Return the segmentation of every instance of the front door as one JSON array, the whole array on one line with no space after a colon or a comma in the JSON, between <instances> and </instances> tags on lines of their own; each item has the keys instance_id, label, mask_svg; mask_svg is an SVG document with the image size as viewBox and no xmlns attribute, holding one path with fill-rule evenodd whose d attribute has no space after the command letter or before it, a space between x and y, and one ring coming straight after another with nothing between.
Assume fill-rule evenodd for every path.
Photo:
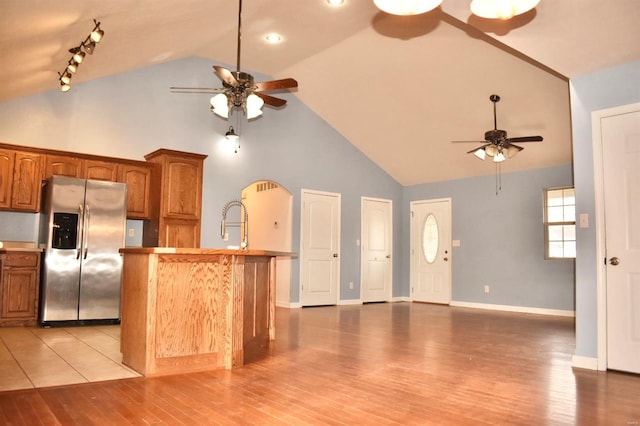
<instances>
[{"instance_id":1,"label":"front door","mask_svg":"<svg viewBox=\"0 0 640 426\"><path fill-rule=\"evenodd\" d=\"M607 326L607 367L611 369L640 373L640 261L640 182L640 103L637 110L604 117L601 121L604 196L605 206Z\"/></svg>"},{"instance_id":2,"label":"front door","mask_svg":"<svg viewBox=\"0 0 640 426\"><path fill-rule=\"evenodd\" d=\"M411 281L411 301L447 304L451 302L451 199L438 199L440 200L417 201L411 203L411 235L410 239L411 249L410 259Z\"/></svg>"},{"instance_id":3,"label":"front door","mask_svg":"<svg viewBox=\"0 0 640 426\"><path fill-rule=\"evenodd\" d=\"M339 269L340 219L340 194L303 190L302 197L302 219L300 264L301 306L333 305L337 304L338 296Z\"/></svg>"},{"instance_id":4,"label":"front door","mask_svg":"<svg viewBox=\"0 0 640 426\"><path fill-rule=\"evenodd\" d=\"M361 278L362 298L363 302L378 302L391 300L392 277L392 201L379 199L367 198L362 197L362 212L361 247L362 251L361 266Z\"/></svg>"}]
</instances>

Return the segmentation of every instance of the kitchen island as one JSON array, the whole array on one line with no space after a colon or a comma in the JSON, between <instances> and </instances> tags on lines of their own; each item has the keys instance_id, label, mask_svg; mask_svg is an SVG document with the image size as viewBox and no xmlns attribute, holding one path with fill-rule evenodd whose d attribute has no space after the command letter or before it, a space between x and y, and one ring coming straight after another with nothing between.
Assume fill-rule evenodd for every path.
<instances>
[{"instance_id":1,"label":"kitchen island","mask_svg":"<svg viewBox=\"0 0 640 426\"><path fill-rule=\"evenodd\" d=\"M197 248L126 248L120 249L123 259L121 333L121 349L124 364L146 376L150 376L239 367L251 358L268 352L269 341L275 339L275 274L276 256L292 257L292 253L256 250L201 249Z\"/></svg>"}]
</instances>

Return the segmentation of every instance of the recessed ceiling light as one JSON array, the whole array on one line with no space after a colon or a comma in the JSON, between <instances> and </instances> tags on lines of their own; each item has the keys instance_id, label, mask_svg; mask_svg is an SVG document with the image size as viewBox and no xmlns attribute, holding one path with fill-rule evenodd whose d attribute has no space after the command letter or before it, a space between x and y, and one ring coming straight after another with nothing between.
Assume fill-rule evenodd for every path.
<instances>
[{"instance_id":1,"label":"recessed ceiling light","mask_svg":"<svg viewBox=\"0 0 640 426\"><path fill-rule=\"evenodd\" d=\"M327 3L331 6L335 6L333 7L340 6L344 3L344 0L327 0Z\"/></svg>"},{"instance_id":2,"label":"recessed ceiling light","mask_svg":"<svg viewBox=\"0 0 640 426\"><path fill-rule=\"evenodd\" d=\"M271 33L267 35L266 35L265 39L270 43L278 43L282 41L282 36L276 33Z\"/></svg>"}]
</instances>

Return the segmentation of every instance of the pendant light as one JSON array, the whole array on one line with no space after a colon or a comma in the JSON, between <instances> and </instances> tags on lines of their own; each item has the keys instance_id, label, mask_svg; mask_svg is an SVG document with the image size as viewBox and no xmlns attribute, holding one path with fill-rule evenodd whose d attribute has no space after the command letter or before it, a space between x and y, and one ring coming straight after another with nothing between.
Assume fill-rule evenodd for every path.
<instances>
[{"instance_id":1,"label":"pendant light","mask_svg":"<svg viewBox=\"0 0 640 426\"><path fill-rule=\"evenodd\" d=\"M428 12L439 6L442 2L442 0L373 0L375 5L381 10L390 14L399 15L416 15Z\"/></svg>"},{"instance_id":2,"label":"pendant light","mask_svg":"<svg viewBox=\"0 0 640 426\"><path fill-rule=\"evenodd\" d=\"M506 20L529 11L534 8L539 2L539 0L472 0L470 7L473 14L480 17L490 19L501 19Z\"/></svg>"}]
</instances>

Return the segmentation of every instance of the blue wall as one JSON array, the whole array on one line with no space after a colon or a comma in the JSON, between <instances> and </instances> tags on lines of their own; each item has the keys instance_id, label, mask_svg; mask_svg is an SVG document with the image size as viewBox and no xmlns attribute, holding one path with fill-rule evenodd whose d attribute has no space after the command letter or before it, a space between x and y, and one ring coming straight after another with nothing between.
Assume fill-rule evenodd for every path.
<instances>
[{"instance_id":1,"label":"blue wall","mask_svg":"<svg viewBox=\"0 0 640 426\"><path fill-rule=\"evenodd\" d=\"M337 132L291 94L281 94L290 103L279 111L264 107L264 116L249 123L222 120L208 109L208 95L170 93L169 86L220 86L208 59L190 58L153 66L73 86L71 92L52 91L0 104L0 142L143 160L144 155L161 147L205 154L202 233L202 247L223 247L227 245L218 235L221 209L226 202L239 197L243 187L258 180L267 179L279 183L293 194L293 227L292 250L299 253L301 189L342 193L341 285L340 300L357 300L360 296L360 248L355 242L360 239L360 202L362 196L393 200L394 240L394 255L393 297L409 297L408 212L410 201L430 198L453 197L453 237L463 244L453 252L453 299L459 301L573 310L573 272L571 262L543 261L541 188L571 184L570 166L503 175L503 191L496 197L493 176L414 186L404 188L371 161ZM224 151L224 134L231 123L241 135L241 147L237 155ZM24 238L31 239L33 214L25 214L32 219L6 219L11 214L0 212L0 239L7 238L6 223L26 222ZM299 263L296 259L292 265L291 303L298 302ZM484 283L491 284L492 292L487 295L481 292ZM256 81L266 80L270 77L255 73ZM491 232L497 222L503 232ZM127 226L140 230L137 222ZM348 289L348 282L356 284L353 290Z\"/></svg>"},{"instance_id":2,"label":"blue wall","mask_svg":"<svg viewBox=\"0 0 640 426\"><path fill-rule=\"evenodd\" d=\"M392 199L394 206L394 217L400 217L402 187L290 93L281 94L288 100L288 106L278 111L265 107L263 117L248 123L223 120L210 112L208 103L211 95L175 94L170 92L169 86L198 86L220 87L220 82L212 72L211 61L197 58L182 60L149 67L73 86L70 92L64 93L56 90L0 104L0 142L143 160L144 155L161 147L205 154L202 231L201 247L224 247L228 244L219 237L220 214L226 201L239 198L243 187L258 180L267 179L277 182L293 193L293 251L299 252L301 189L308 189L342 193L341 299L360 299L360 251L355 241L360 239L360 196ZM237 155L223 151L224 135L231 123L241 135L241 147ZM299 263L296 259L292 264L292 288L290 302L298 302ZM398 259L394 259L394 294L402 292L401 270ZM398 221L394 228L394 252L399 253L401 228ZM4 212L0 214L0 239L6 236ZM31 240L33 231L25 228L24 239ZM257 81L268 80L268 76L254 74ZM27 214L28 218L20 221L32 222L34 214ZM356 284L353 290L348 289L348 282Z\"/></svg>"},{"instance_id":3,"label":"blue wall","mask_svg":"<svg viewBox=\"0 0 640 426\"><path fill-rule=\"evenodd\" d=\"M496 195L495 176L486 176L405 187L403 199L403 211L408 212L412 201L450 197L452 201L452 240L460 240L460 247L452 248L452 301L517 306L572 311L574 307L574 262L570 260L545 260L543 217L543 188L573 185L571 165L502 174L502 190ZM403 281L409 283L409 261L410 219L406 213L403 217ZM482 287L486 284L490 285L491 293L485 294Z\"/></svg>"},{"instance_id":4,"label":"blue wall","mask_svg":"<svg viewBox=\"0 0 640 426\"><path fill-rule=\"evenodd\" d=\"M595 219L595 201L591 112L599 110L634 103L640 101L640 60L625 65L600 71L572 79L570 83L573 142L574 177L576 189L576 206L578 214L586 214ZM576 355L597 358L597 293L596 266L598 262L596 251L596 228L592 226L588 228L578 228L577 238L576 281Z\"/></svg>"}]
</instances>

